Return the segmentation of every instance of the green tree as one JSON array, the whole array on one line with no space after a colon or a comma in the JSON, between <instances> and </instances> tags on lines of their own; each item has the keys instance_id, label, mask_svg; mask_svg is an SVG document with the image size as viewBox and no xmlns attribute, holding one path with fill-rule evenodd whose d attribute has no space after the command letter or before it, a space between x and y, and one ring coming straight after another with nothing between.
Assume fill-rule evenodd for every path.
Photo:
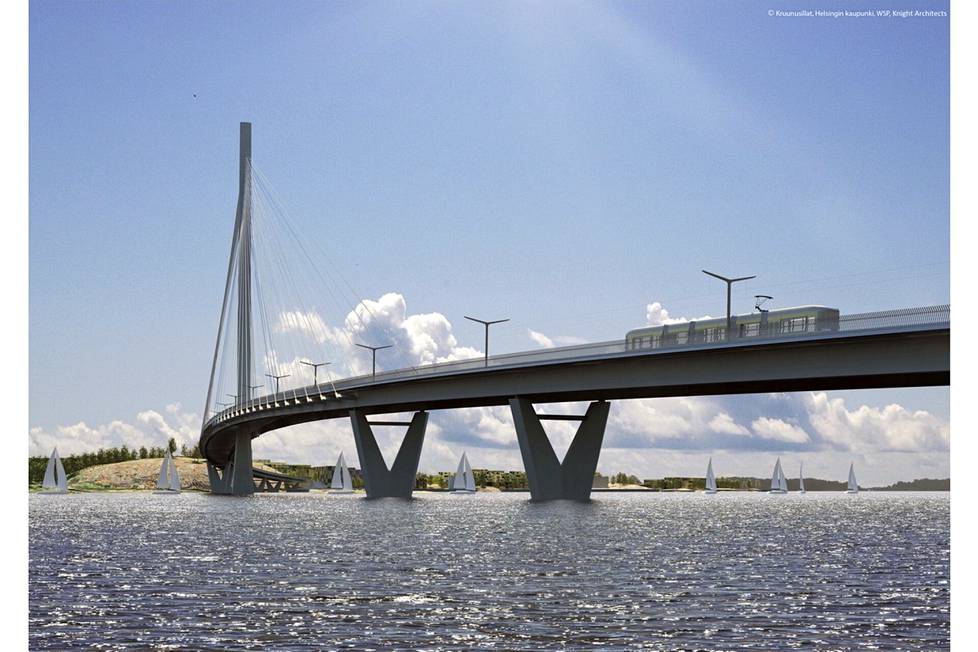
<instances>
[{"instance_id":1,"label":"green tree","mask_svg":"<svg viewBox=\"0 0 978 652\"><path fill-rule=\"evenodd\" d=\"M171 453L171 454L176 452L177 448L177 444L175 438L171 437L168 442L168 448Z\"/></svg>"},{"instance_id":2,"label":"green tree","mask_svg":"<svg viewBox=\"0 0 978 652\"><path fill-rule=\"evenodd\" d=\"M149 455L149 453L148 449L144 446L142 446L139 450L139 455L140 459L147 459Z\"/></svg>"}]
</instances>

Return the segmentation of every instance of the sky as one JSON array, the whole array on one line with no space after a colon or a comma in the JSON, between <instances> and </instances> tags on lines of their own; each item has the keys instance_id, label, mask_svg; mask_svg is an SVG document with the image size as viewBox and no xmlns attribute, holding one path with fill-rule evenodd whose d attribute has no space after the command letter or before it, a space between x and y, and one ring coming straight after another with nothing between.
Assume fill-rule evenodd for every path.
<instances>
[{"instance_id":1,"label":"sky","mask_svg":"<svg viewBox=\"0 0 978 652\"><path fill-rule=\"evenodd\" d=\"M773 294L775 307L821 303L849 313L949 302L949 43L947 18L787 18L767 15L781 3L731 2L474 3L44 2L30 4L30 448L45 455L55 443L67 453L109 445L196 441L207 389L237 195L238 122L253 122L253 160L323 268L339 272L322 283L314 271L296 275L309 305L324 322L316 338L352 374L370 364L348 341L361 328L379 329L399 342L380 367L478 355L484 331L462 316L512 319L493 329L493 353L620 338L627 330L660 320L723 314L724 287L699 271L758 276L734 291L734 312L750 312L754 294ZM777 455L817 476L843 480L853 458L864 483L949 475L949 404L947 387L619 402L614 405L598 470L650 477L702 473L711 454L718 474L767 475ZM421 469L450 470L465 449L475 467L522 468L508 408L433 413ZM340 450L354 453L348 422L332 421L263 435L255 444L256 457L331 464ZM566 448L571 433L559 422L550 429L556 449ZM280 249L290 269L303 270L306 262L294 249ZM948 9L947 2L895 3L889 7ZM382 433L386 455L396 450L396 434ZM581 404L554 408L582 413Z\"/></svg>"}]
</instances>

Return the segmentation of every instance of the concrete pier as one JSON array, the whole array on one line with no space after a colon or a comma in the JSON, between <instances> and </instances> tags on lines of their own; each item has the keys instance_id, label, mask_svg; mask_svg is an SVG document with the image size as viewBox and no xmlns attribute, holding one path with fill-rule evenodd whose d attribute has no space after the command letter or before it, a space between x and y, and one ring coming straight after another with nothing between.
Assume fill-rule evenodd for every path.
<instances>
[{"instance_id":1,"label":"concrete pier","mask_svg":"<svg viewBox=\"0 0 978 652\"><path fill-rule=\"evenodd\" d=\"M559 461L532 403L527 399L516 397L509 400L516 429L518 441L526 472L532 501L544 501L562 499L588 501L599 456L611 403L604 401L592 402L583 417L570 447L563 461Z\"/></svg>"},{"instance_id":2,"label":"concrete pier","mask_svg":"<svg viewBox=\"0 0 978 652\"><path fill-rule=\"evenodd\" d=\"M364 413L354 409L349 412L365 487L368 498L395 497L410 498L413 492L429 413L425 411L418 412L413 416L392 467L389 470L377 444L371 425Z\"/></svg>"}]
</instances>

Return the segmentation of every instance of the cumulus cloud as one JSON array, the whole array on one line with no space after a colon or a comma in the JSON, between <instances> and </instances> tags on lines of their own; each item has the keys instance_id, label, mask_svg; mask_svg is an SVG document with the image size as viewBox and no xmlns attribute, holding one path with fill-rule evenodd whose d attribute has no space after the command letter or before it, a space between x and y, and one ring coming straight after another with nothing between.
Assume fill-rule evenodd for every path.
<instances>
[{"instance_id":1,"label":"cumulus cloud","mask_svg":"<svg viewBox=\"0 0 978 652\"><path fill-rule=\"evenodd\" d=\"M811 441L805 430L796 425L778 418L761 417L753 421L751 425L753 432L760 437L790 443L805 443Z\"/></svg>"},{"instance_id":2,"label":"cumulus cloud","mask_svg":"<svg viewBox=\"0 0 978 652\"><path fill-rule=\"evenodd\" d=\"M863 405L853 410L848 409L841 398L832 399L825 393L806 394L806 403L812 428L826 444L839 449L855 451L945 451L949 449L950 429L947 421L923 410L911 411L897 404L891 404L881 408Z\"/></svg>"},{"instance_id":3,"label":"cumulus cloud","mask_svg":"<svg viewBox=\"0 0 978 652\"><path fill-rule=\"evenodd\" d=\"M671 317L669 311L663 307L660 302L654 302L646 305L646 322L648 326L657 326L688 322L692 320L685 317ZM694 319L697 321L711 318L708 314Z\"/></svg>"},{"instance_id":4,"label":"cumulus cloud","mask_svg":"<svg viewBox=\"0 0 978 652\"><path fill-rule=\"evenodd\" d=\"M747 436L750 435L750 431L745 427L736 423L730 415L722 412L713 417L708 424L710 429L714 432L722 434L727 434Z\"/></svg>"},{"instance_id":5,"label":"cumulus cloud","mask_svg":"<svg viewBox=\"0 0 978 652\"><path fill-rule=\"evenodd\" d=\"M165 446L171 437L176 440L178 447L185 445L191 447L196 444L199 434L200 417L196 413L186 412L178 403L166 406L167 418L155 410L148 410L137 413L134 423L117 420L93 427L82 421L69 425L60 425L50 431L40 427L32 427L29 432L29 455L49 455L56 445L61 455L69 455L126 445L130 448Z\"/></svg>"},{"instance_id":6,"label":"cumulus cloud","mask_svg":"<svg viewBox=\"0 0 978 652\"><path fill-rule=\"evenodd\" d=\"M355 345L392 346L377 353L377 370L407 368L478 357L483 354L478 349L459 345L451 323L443 314L437 312L408 314L406 301L400 293L389 292L375 300L365 299L346 315L341 327L330 326L317 311L283 311L278 315L274 330L285 336L285 341L276 343L270 355L277 359L266 364L296 375L288 381L293 384L311 381L312 369L306 365L298 364L300 360L310 361L305 353L285 350L287 344L296 345L288 337L303 336L318 344L332 364L327 372L339 377L355 376L371 373L372 355Z\"/></svg>"}]
</instances>

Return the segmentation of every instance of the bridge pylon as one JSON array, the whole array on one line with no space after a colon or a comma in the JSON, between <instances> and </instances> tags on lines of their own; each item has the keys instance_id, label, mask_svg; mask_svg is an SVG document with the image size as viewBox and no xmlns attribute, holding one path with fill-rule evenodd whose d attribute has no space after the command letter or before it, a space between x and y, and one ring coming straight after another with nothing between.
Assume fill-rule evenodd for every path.
<instances>
[{"instance_id":1,"label":"bridge pylon","mask_svg":"<svg viewBox=\"0 0 978 652\"><path fill-rule=\"evenodd\" d=\"M389 422L369 422L365 414L357 409L350 409L350 417L365 487L367 498L395 497L410 498L413 492L429 413L422 411L415 413L410 423L393 465L388 469L373 433L371 425L406 425Z\"/></svg>"},{"instance_id":2,"label":"bridge pylon","mask_svg":"<svg viewBox=\"0 0 978 652\"><path fill-rule=\"evenodd\" d=\"M592 401L583 417L568 417L561 415L556 418L581 420L580 425L563 461L559 461L541 423L541 418L548 418L537 414L531 401L516 396L509 401L532 500L536 502L563 499L582 501L589 500L611 403L604 401Z\"/></svg>"},{"instance_id":3,"label":"bridge pylon","mask_svg":"<svg viewBox=\"0 0 978 652\"><path fill-rule=\"evenodd\" d=\"M237 270L236 361L236 402L246 403L252 395L253 361L252 320L252 294L251 290L252 274L252 208L251 123L241 121L239 135L239 190L224 297L211 371L211 383L209 387L204 411L205 419L211 404L214 379L225 321L228 317L229 298L234 282L234 271ZM234 448L221 473L209 461L208 468L212 492L237 495L253 495L251 433L245 432L236 434Z\"/></svg>"}]
</instances>

